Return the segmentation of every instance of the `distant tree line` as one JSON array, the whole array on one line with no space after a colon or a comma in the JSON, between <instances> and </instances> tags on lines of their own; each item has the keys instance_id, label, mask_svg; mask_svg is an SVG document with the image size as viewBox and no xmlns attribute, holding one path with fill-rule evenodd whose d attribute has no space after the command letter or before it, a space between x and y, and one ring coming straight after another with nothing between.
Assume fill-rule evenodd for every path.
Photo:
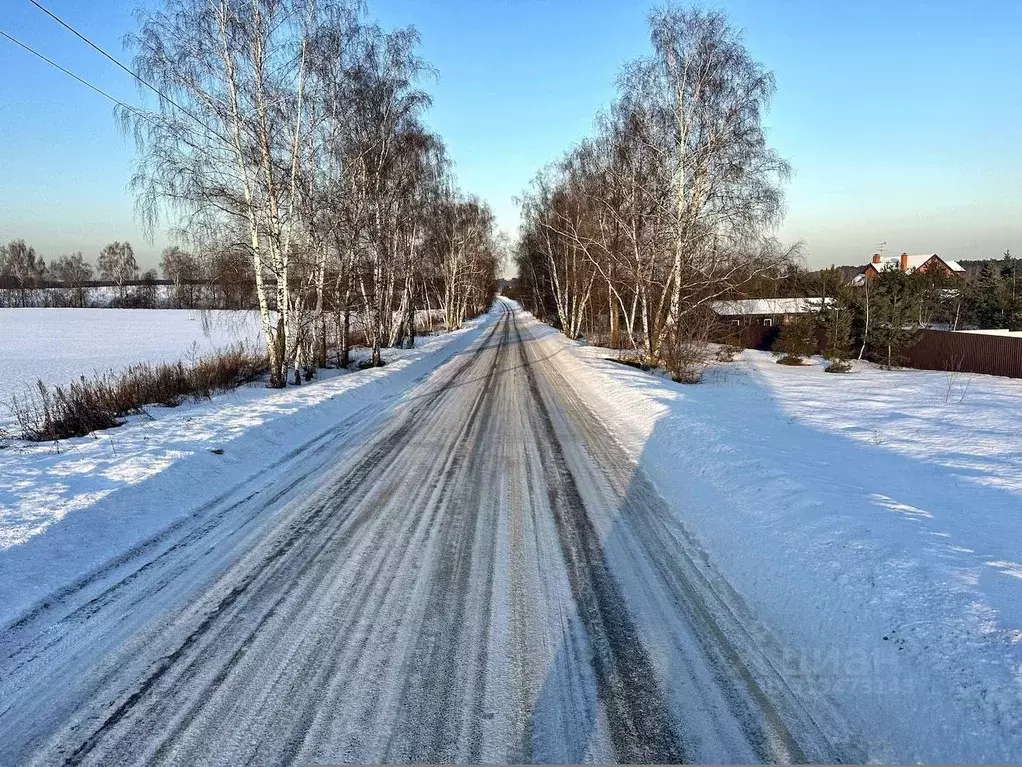
<instances>
[{"instance_id":1,"label":"distant tree line","mask_svg":"<svg viewBox=\"0 0 1022 767\"><path fill-rule=\"evenodd\" d=\"M956 259L957 263L965 269L965 278L976 279L987 267L1000 268L1003 264L1005 254L1011 259L1010 251L1006 251L1002 256L995 258L973 259ZM829 268L838 270L844 279L849 282L863 271L863 265L850 265L832 266Z\"/></svg>"},{"instance_id":2,"label":"distant tree line","mask_svg":"<svg viewBox=\"0 0 1022 767\"><path fill-rule=\"evenodd\" d=\"M130 242L113 242L104 247L93 263L80 252L60 256L49 263L23 240L19 239L0 246L0 307L107 307L118 308L251 309L256 307L255 284L247 256L242 250L229 248L194 255L174 246L164 249L158 269L140 270Z\"/></svg>"}]
</instances>

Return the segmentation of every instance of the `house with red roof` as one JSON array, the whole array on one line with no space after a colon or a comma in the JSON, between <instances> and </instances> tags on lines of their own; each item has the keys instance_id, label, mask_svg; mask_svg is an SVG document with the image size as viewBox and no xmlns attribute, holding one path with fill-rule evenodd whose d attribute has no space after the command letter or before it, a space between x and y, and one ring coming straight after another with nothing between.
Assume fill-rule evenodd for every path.
<instances>
[{"instance_id":1,"label":"house with red roof","mask_svg":"<svg viewBox=\"0 0 1022 767\"><path fill-rule=\"evenodd\" d=\"M867 264L862 272L853 279L852 284L856 286L861 286L874 279L885 269L897 269L906 274L921 272L935 271L952 276L964 276L966 270L956 261L944 258L935 253L916 255L904 253L894 257L885 257L878 254L873 255L871 263Z\"/></svg>"}]
</instances>

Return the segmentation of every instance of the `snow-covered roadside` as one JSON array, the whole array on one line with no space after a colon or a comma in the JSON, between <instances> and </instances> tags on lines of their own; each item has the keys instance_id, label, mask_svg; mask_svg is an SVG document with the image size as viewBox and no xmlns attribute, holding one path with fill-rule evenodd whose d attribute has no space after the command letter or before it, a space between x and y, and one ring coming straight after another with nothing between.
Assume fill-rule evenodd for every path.
<instances>
[{"instance_id":1,"label":"snow-covered roadside","mask_svg":"<svg viewBox=\"0 0 1022 767\"><path fill-rule=\"evenodd\" d=\"M385 367L350 373L325 373L323 378L303 386L271 391L260 385L247 386L207 402L151 410L152 419L136 417L123 426L87 437L50 444L30 445L18 442L0 452L0 625L9 622L39 600L150 537L251 478L259 476L310 441L361 411L369 418L439 366L474 343L498 315L494 310L453 333L420 338L415 350L389 350Z\"/></svg>"},{"instance_id":2,"label":"snow-covered roadside","mask_svg":"<svg viewBox=\"0 0 1022 767\"><path fill-rule=\"evenodd\" d=\"M845 377L823 373L820 364L799 370L777 365L768 354L746 351L736 363L713 370L702 386L683 386L604 359L614 353L568 342L557 332L528 318L525 323L547 355L556 355L569 380L639 462L675 510L679 522L762 623L773 660L836 743L866 759L888 761L1018 761L1022 756L1022 517L1022 381L977 376L950 381L944 373L881 370L864 364Z\"/></svg>"}]
</instances>

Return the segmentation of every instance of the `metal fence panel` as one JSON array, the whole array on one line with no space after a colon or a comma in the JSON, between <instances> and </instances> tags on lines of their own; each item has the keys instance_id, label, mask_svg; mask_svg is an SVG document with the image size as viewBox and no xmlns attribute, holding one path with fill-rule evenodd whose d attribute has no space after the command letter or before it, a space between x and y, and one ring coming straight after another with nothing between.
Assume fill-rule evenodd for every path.
<instances>
[{"instance_id":1,"label":"metal fence panel","mask_svg":"<svg viewBox=\"0 0 1022 767\"><path fill-rule=\"evenodd\" d=\"M923 330L914 346L906 354L906 366L919 369L964 372L1022 378L1022 338L945 331Z\"/></svg>"}]
</instances>

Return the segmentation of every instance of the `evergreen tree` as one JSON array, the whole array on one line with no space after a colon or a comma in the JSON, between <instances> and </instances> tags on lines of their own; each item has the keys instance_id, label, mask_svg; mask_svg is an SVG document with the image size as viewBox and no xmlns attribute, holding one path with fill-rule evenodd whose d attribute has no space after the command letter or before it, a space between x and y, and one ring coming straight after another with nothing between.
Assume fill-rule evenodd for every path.
<instances>
[{"instance_id":1,"label":"evergreen tree","mask_svg":"<svg viewBox=\"0 0 1022 767\"><path fill-rule=\"evenodd\" d=\"M848 362L852 355L852 308L847 305L837 304L826 308L823 317L823 323L826 333L826 343L823 355L831 364L825 369L829 372L846 372L850 370Z\"/></svg>"},{"instance_id":2,"label":"evergreen tree","mask_svg":"<svg viewBox=\"0 0 1022 767\"><path fill-rule=\"evenodd\" d=\"M816 318L810 315L792 317L782 325L779 336L773 345L774 354L782 355L778 362L782 364L793 365L801 365L804 358L810 356L815 352L817 344L815 335L817 326Z\"/></svg>"},{"instance_id":3,"label":"evergreen tree","mask_svg":"<svg viewBox=\"0 0 1022 767\"><path fill-rule=\"evenodd\" d=\"M888 368L900 365L905 360L905 355L918 336L917 308L913 289L908 277L898 269L885 269L873 283L872 311L874 316L871 326L868 344L874 358Z\"/></svg>"},{"instance_id":4,"label":"evergreen tree","mask_svg":"<svg viewBox=\"0 0 1022 767\"><path fill-rule=\"evenodd\" d=\"M999 266L1000 276L998 298L998 303L1000 310L1000 318L1005 328L1017 330L1022 322L1022 309L1018 287L1018 269L1016 260L1012 256L1010 250L1005 250Z\"/></svg>"},{"instance_id":5,"label":"evergreen tree","mask_svg":"<svg viewBox=\"0 0 1022 767\"><path fill-rule=\"evenodd\" d=\"M849 293L847 281L841 271L833 266L820 271L817 276L816 285L811 287L811 291L803 295L813 295L828 298L844 298Z\"/></svg>"},{"instance_id":6,"label":"evergreen tree","mask_svg":"<svg viewBox=\"0 0 1022 767\"><path fill-rule=\"evenodd\" d=\"M908 276L906 284L912 305L913 319L918 326L925 327L938 323L953 324L957 294L961 281L941 270L917 271Z\"/></svg>"},{"instance_id":7,"label":"evergreen tree","mask_svg":"<svg viewBox=\"0 0 1022 767\"><path fill-rule=\"evenodd\" d=\"M978 327L986 329L1004 327L1004 319L1001 298L1003 293L1002 286L1001 270L995 267L993 263L988 262L983 265L976 283L976 291L974 307L974 320Z\"/></svg>"}]
</instances>

